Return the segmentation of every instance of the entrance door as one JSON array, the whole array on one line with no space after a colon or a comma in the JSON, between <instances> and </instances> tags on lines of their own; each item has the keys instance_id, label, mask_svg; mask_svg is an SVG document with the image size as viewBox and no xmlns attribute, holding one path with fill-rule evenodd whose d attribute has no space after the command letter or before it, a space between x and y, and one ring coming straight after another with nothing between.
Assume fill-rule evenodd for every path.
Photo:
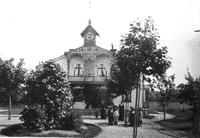
<instances>
[{"instance_id":1,"label":"entrance door","mask_svg":"<svg viewBox=\"0 0 200 138\"><path fill-rule=\"evenodd\" d=\"M74 102L83 102L84 98L83 94L83 90L81 89L76 89L76 88L73 90Z\"/></svg>"}]
</instances>

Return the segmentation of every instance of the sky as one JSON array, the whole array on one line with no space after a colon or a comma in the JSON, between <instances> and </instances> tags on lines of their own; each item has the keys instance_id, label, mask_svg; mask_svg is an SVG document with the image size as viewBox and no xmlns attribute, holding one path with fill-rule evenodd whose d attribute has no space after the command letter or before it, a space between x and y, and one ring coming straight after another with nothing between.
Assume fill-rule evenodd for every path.
<instances>
[{"instance_id":1,"label":"sky","mask_svg":"<svg viewBox=\"0 0 200 138\"><path fill-rule=\"evenodd\" d=\"M0 56L4 59L10 59L12 56L18 62L20 58L24 58L25 62L25 67L29 69L34 69L39 62L44 61L58 57L64 54L65 51L83 46L83 39L80 34L85 29L88 24L88 20L91 19L92 25L100 35L96 43L98 46L110 50L113 42L114 48L119 49L121 36L128 32L130 23L131 23L138 18L142 21L149 16L153 17L155 24L155 28L157 28L160 36L160 46L167 46L169 51L168 55L172 58L172 67L167 72L168 75L175 74L176 77L175 82L178 86L179 83L185 82L184 76L187 72L187 67L194 77L200 76L200 32L198 33L194 32L194 30L200 30L200 0L127 0L56 0L0 0Z\"/></svg>"}]
</instances>

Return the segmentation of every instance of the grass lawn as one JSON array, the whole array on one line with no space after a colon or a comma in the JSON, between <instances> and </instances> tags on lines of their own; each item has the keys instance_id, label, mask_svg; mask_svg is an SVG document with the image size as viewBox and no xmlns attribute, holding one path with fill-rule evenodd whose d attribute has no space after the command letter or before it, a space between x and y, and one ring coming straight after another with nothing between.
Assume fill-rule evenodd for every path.
<instances>
[{"instance_id":1,"label":"grass lawn","mask_svg":"<svg viewBox=\"0 0 200 138\"><path fill-rule=\"evenodd\" d=\"M23 107L21 106L19 107L12 107L11 110L11 114L14 115L19 114L23 109ZM8 107L0 107L0 115L7 115L8 113Z\"/></svg>"},{"instance_id":2,"label":"grass lawn","mask_svg":"<svg viewBox=\"0 0 200 138\"><path fill-rule=\"evenodd\" d=\"M188 133L191 133L192 131L192 123L190 119L192 115L191 111L184 111L186 112L181 111L177 111L171 110L173 111L167 111L165 112L173 115L174 115L174 118L168 119L166 119L165 123L163 120L161 121L156 122L158 123L166 128L172 129L173 130L177 130L184 131Z\"/></svg>"}]
</instances>

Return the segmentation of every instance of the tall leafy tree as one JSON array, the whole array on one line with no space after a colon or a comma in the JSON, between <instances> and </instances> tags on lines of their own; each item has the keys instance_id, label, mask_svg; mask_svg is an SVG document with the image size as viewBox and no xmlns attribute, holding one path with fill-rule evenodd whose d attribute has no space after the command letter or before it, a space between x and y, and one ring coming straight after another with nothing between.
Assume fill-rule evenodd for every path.
<instances>
[{"instance_id":1,"label":"tall leafy tree","mask_svg":"<svg viewBox=\"0 0 200 138\"><path fill-rule=\"evenodd\" d=\"M125 94L127 95L127 93L131 92L133 88L136 88L136 113L138 114L137 110L139 101L138 99L139 92L138 88L139 88L141 76L144 75L148 76L150 75L159 76L166 72L166 71L171 65L170 59L167 55L168 51L167 52L167 47L164 47L158 48L159 42L159 36L157 31L154 27L154 22L152 18L153 17L149 17L145 20L143 25L141 21L137 20L130 24L130 31L126 34L122 36L121 45L119 52L117 53L115 63L112 65L111 70L111 76L112 86L114 83L116 87L116 91L118 95ZM134 132L134 136L135 138L137 136L137 129L134 126L134 131L136 130L136 132Z\"/></svg>"},{"instance_id":2,"label":"tall leafy tree","mask_svg":"<svg viewBox=\"0 0 200 138\"><path fill-rule=\"evenodd\" d=\"M174 84L175 75L169 76L163 75L159 77L153 82L154 84L154 88L159 92L156 95L156 100L163 109L164 120L165 122L166 117L166 113L165 109L169 104L172 100L173 102L173 97L174 97L176 93L175 92L175 82Z\"/></svg>"},{"instance_id":3,"label":"tall leafy tree","mask_svg":"<svg viewBox=\"0 0 200 138\"><path fill-rule=\"evenodd\" d=\"M3 93L3 95L8 97L9 103L9 107L8 118L10 121L11 117L11 98L14 94L16 97L17 92L19 92L22 87L21 86L23 83L24 85L25 79L26 70L24 67L23 69L24 61L22 58L15 66L14 61L14 59L12 58L9 60L4 60L0 59L0 85L1 93Z\"/></svg>"}]
</instances>

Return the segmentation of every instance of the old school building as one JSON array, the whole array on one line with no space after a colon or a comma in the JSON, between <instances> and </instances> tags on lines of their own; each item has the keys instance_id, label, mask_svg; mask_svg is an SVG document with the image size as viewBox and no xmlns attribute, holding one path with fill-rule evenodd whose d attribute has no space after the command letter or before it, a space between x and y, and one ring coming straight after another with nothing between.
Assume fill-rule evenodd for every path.
<instances>
[{"instance_id":1,"label":"old school building","mask_svg":"<svg viewBox=\"0 0 200 138\"><path fill-rule=\"evenodd\" d=\"M68 78L71 84L72 90L73 90L74 102L74 108L84 108L86 107L88 103L94 102L95 103L99 99L103 102L107 96L105 93L100 92L100 88L101 89L105 88L105 80L110 78L110 68L113 61L116 53L116 49L115 48L114 50L112 45L110 50L109 50L99 47L96 43L96 39L99 34L93 27L92 27L90 19L88 25L81 33L81 37L83 38L83 46L78 47L73 49L69 49L69 51L64 53L65 54L51 60L53 61L60 64L64 71L68 72ZM140 100L141 98L141 105L139 106L143 106L143 104L147 96L144 95L144 89L141 89L142 92ZM134 106L135 102L134 97L134 90L130 96L130 105ZM116 103L114 104L119 104L121 101L122 97L118 97L112 101Z\"/></svg>"}]
</instances>

